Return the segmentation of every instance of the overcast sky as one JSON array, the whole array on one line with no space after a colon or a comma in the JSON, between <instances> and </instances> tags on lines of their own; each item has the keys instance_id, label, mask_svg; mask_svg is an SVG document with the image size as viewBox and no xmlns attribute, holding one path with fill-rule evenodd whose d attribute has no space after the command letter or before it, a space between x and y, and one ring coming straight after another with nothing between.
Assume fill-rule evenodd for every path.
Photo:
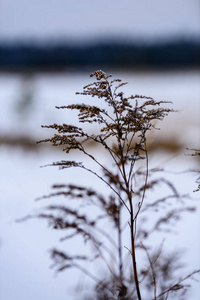
<instances>
[{"instance_id":1,"label":"overcast sky","mask_svg":"<svg viewBox=\"0 0 200 300\"><path fill-rule=\"evenodd\" d=\"M200 0L100 0L27 0L0 0L0 40L33 39L38 39L43 40L64 38L76 41L103 38L112 36L117 37L130 37L133 39L157 39L167 37L200 37Z\"/></svg>"}]
</instances>

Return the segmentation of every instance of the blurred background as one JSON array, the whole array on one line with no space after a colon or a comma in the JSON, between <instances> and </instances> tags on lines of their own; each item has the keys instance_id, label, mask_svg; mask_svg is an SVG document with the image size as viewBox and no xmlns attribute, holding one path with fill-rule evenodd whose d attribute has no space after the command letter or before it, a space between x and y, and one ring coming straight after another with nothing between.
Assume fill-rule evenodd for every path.
<instances>
[{"instance_id":1,"label":"blurred background","mask_svg":"<svg viewBox=\"0 0 200 300\"><path fill-rule=\"evenodd\" d=\"M57 234L39 221L32 221L16 224L16 220L44 206L47 203L35 202L36 197L49 193L51 185L55 183L71 182L79 176L74 172L64 173L55 169L40 168L40 166L59 160L63 154L50 147L42 145L36 145L36 141L48 135L41 125L65 122L71 124L77 122L67 112L55 109L55 106L78 103L85 101L74 93L82 90L83 86L91 82L88 74L100 68L107 73L130 83L126 88L127 94L138 94L150 96L157 100L173 101L172 107L179 111L167 117L161 125L161 130L152 135L152 151L154 151L154 163L159 156L158 164L165 162L165 166L172 171L180 172L186 170L199 168L199 161L195 157L187 156L188 148L200 148L200 0L139 0L104 0L100 1L84 0L14 0L0 0L0 178L0 299L5 300L46 299L51 300L76 299L70 286L77 280L75 273L64 273L55 278L53 271L48 268L51 264L47 250L58 244ZM172 247L179 245L187 250L188 271L200 267L200 227L199 210L180 225L178 238L173 239ZM174 183L182 192L190 194L195 199L199 199L199 193L192 193L197 187L196 180L198 176L197 172L183 173ZM195 281L190 300L198 300L200 292L198 285ZM88 185L87 178L80 178Z\"/></svg>"}]
</instances>

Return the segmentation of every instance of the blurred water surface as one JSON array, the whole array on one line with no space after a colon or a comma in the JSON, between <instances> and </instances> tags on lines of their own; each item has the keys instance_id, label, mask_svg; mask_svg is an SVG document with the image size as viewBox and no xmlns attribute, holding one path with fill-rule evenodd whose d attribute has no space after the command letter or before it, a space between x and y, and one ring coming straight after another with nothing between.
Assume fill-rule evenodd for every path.
<instances>
[{"instance_id":1,"label":"blurred water surface","mask_svg":"<svg viewBox=\"0 0 200 300\"><path fill-rule=\"evenodd\" d=\"M82 87L92 81L89 77L89 72L67 72L55 74L12 74L0 73L0 178L0 216L0 243L0 299L8 300L15 299L46 299L51 300L74 299L73 291L69 289L71 283L77 281L76 273L72 271L61 274L55 280L52 270L49 270L50 262L47 250L58 244L58 234L50 229L42 222L34 220L16 225L15 220L33 212L47 204L43 202L35 202L35 198L49 193L51 184L79 181L83 184L96 187L98 183L93 179L73 170L65 172L52 168L40 168L40 166L65 158L65 154L40 146L35 147L35 141L48 136L50 132L45 129L41 129L40 124L64 123L77 124L76 115L64 110L56 110L55 106L86 102L93 104L93 99L75 95L75 91L82 91ZM151 135L151 139L162 139L177 141L181 146L178 153L168 152L164 150L155 152L150 163L155 166L163 165L172 171L181 171L199 167L199 161L189 156L185 156L186 148L200 148L200 71L136 72L124 72L115 70L110 72L114 78L119 78L130 83L123 89L127 95L139 94L153 97L158 100L173 101L172 107L180 111L170 115L160 124L161 130ZM178 237L171 237L171 243L174 247L178 244L188 249L189 269L200 268L200 245L199 238L200 232L199 211L194 215L186 218L177 229L179 232ZM198 186L195 182L197 174L187 173L172 180L181 192L190 194L198 200L200 194L191 192ZM200 290L196 283L191 299L197 300ZM29 147L25 146L28 139ZM102 161L107 159L101 156ZM77 155L77 160L81 159Z\"/></svg>"}]
</instances>

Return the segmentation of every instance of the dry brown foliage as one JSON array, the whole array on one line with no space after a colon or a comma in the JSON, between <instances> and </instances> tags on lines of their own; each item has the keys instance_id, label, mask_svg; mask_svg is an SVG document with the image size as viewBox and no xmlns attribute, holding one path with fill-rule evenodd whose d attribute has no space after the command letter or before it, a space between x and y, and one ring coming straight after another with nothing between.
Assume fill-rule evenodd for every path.
<instances>
[{"instance_id":1,"label":"dry brown foliage","mask_svg":"<svg viewBox=\"0 0 200 300\"><path fill-rule=\"evenodd\" d=\"M74 253L68 254L64 251L53 249L51 255L58 272L72 267L77 268L95 281L95 292L91 299L154 299L166 299L171 295L177 299L183 299L187 286L184 282L196 274L199 270L193 272L189 275L177 278L172 275L178 268L173 256L164 256L162 246L154 247L150 246L151 236L154 232L168 229L173 222L179 220L182 212L189 211L195 211L193 207L184 206L184 199L178 193L173 185L163 177L155 178L154 174L162 171L162 169L149 169L147 145L147 134L150 130L155 129L155 121L160 121L174 110L164 107L170 102L162 101L156 101L152 98L137 94L126 97L121 90L127 83L123 83L120 79L115 79L101 71L97 71L90 75L95 78L94 82L85 86L82 92L76 94L93 97L96 105L78 104L57 107L57 109L77 110L79 123L98 124L97 132L87 131L82 127L67 124L42 126L56 131L53 137L45 139L39 142L49 142L54 146L59 147L68 154L75 150L83 154L97 166L98 171L89 167L82 162L78 162L74 160L64 160L52 163L61 169L75 168L85 170L109 187L110 195L101 193L96 189L75 184L53 185L54 192L44 198L60 196L69 200L63 205L55 204L48 207L45 213L36 216L47 220L53 229L62 230L65 234L62 240L67 242L73 238L82 237L84 243L92 245L93 254L82 255ZM97 269L95 274L83 265L86 260L95 263L99 258L107 268L107 274L103 279L98 276ZM109 166L100 161L98 155L93 154L88 146L89 142L96 143L101 150L109 154L111 163ZM160 185L168 186L170 193L158 199L148 198L146 193ZM143 252L146 257L146 261L136 258L139 251ZM146 222L151 211L155 212L149 226ZM114 234L110 234L106 227L110 223ZM98 208L97 213L91 214L91 206ZM180 207L172 205L176 200ZM124 238L128 231L128 242Z\"/></svg>"}]
</instances>

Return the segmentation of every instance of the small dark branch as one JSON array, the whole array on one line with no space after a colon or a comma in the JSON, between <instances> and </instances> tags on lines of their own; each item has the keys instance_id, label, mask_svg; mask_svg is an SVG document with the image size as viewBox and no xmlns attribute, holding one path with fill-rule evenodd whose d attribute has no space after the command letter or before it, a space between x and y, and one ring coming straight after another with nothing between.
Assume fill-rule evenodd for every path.
<instances>
[{"instance_id":1,"label":"small dark branch","mask_svg":"<svg viewBox=\"0 0 200 300\"><path fill-rule=\"evenodd\" d=\"M194 212L195 210L195 208L193 207L182 207L184 208L174 209L170 210L165 216L161 217L160 218L155 224L152 229L149 230L149 234L158 230L160 230L162 225L164 224L164 225L168 224L173 220L177 221L181 219L181 213L186 212Z\"/></svg>"},{"instance_id":2,"label":"small dark branch","mask_svg":"<svg viewBox=\"0 0 200 300\"><path fill-rule=\"evenodd\" d=\"M191 277L197 274L200 274L200 269L197 270L193 271L193 272L177 281L176 284L175 284L171 286L166 290L159 294L156 298L156 300L167 293L180 290L180 289L184 288L184 286L180 284L182 283L188 279L193 278Z\"/></svg>"}]
</instances>

